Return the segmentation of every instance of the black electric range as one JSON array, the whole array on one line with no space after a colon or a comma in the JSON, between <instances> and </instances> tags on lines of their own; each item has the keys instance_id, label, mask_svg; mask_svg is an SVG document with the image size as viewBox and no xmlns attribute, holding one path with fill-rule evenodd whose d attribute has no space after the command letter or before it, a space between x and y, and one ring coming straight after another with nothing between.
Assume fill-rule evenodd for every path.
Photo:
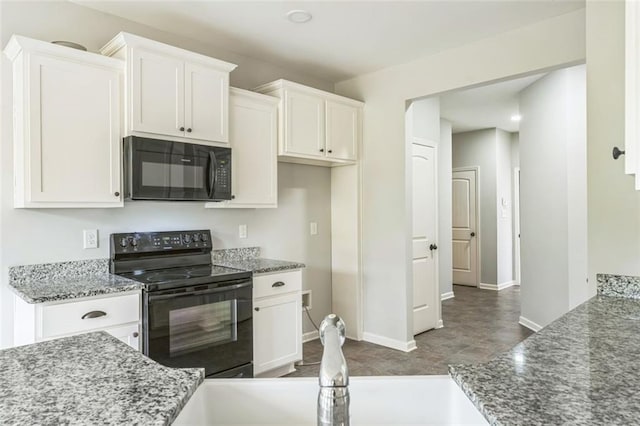
<instances>
[{"instance_id":1,"label":"black electric range","mask_svg":"<svg viewBox=\"0 0 640 426\"><path fill-rule=\"evenodd\" d=\"M204 368L206 377L253 377L252 273L213 265L211 261L212 243L209 229L195 231L143 232L112 234L110 240L110 272L144 283L142 349L144 354L166 366L183 368L194 367Z\"/></svg>"}]
</instances>

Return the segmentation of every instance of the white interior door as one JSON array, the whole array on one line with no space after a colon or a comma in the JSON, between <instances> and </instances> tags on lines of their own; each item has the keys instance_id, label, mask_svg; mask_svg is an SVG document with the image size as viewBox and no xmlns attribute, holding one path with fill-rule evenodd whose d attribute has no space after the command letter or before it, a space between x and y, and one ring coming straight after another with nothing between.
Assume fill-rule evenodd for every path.
<instances>
[{"instance_id":1,"label":"white interior door","mask_svg":"<svg viewBox=\"0 0 640 426\"><path fill-rule=\"evenodd\" d=\"M463 285L478 286L479 282L478 246L477 189L477 172L473 170L453 171L452 192L453 205L452 210L452 233L453 237L452 248L453 278L453 283Z\"/></svg>"},{"instance_id":2,"label":"white interior door","mask_svg":"<svg viewBox=\"0 0 640 426\"><path fill-rule=\"evenodd\" d=\"M437 283L437 205L436 184L437 156L436 147L412 144L412 167L413 171L412 188L413 220L413 311L414 335L436 327L438 319L437 305L439 301Z\"/></svg>"}]
</instances>

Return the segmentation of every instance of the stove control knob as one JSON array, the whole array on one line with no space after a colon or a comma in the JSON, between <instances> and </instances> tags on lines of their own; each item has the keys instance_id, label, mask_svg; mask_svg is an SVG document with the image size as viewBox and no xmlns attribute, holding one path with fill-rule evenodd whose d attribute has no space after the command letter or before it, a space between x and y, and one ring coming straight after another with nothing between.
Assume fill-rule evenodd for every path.
<instances>
[{"instance_id":1,"label":"stove control knob","mask_svg":"<svg viewBox=\"0 0 640 426\"><path fill-rule=\"evenodd\" d=\"M191 235L189 234L184 234L183 237L183 241L185 244L189 244L191 241Z\"/></svg>"},{"instance_id":2,"label":"stove control knob","mask_svg":"<svg viewBox=\"0 0 640 426\"><path fill-rule=\"evenodd\" d=\"M193 241L196 242L200 241L200 234L198 233L194 233L192 239L193 237Z\"/></svg>"},{"instance_id":3,"label":"stove control knob","mask_svg":"<svg viewBox=\"0 0 640 426\"><path fill-rule=\"evenodd\" d=\"M131 246L136 247L138 244L138 240L135 238L134 237L131 241Z\"/></svg>"},{"instance_id":4,"label":"stove control knob","mask_svg":"<svg viewBox=\"0 0 640 426\"><path fill-rule=\"evenodd\" d=\"M119 243L122 248L127 247L129 243L128 239L125 237L124 237L120 239Z\"/></svg>"},{"instance_id":5,"label":"stove control knob","mask_svg":"<svg viewBox=\"0 0 640 426\"><path fill-rule=\"evenodd\" d=\"M204 234L201 234L201 241L205 242L208 241L208 235L206 233L202 233Z\"/></svg>"}]
</instances>

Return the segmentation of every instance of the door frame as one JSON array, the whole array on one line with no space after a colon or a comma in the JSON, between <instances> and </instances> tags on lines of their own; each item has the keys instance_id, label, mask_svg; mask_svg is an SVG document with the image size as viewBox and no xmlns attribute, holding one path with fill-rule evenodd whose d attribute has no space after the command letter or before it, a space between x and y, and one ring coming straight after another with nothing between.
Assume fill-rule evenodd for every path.
<instances>
[{"instance_id":1,"label":"door frame","mask_svg":"<svg viewBox=\"0 0 640 426\"><path fill-rule=\"evenodd\" d=\"M514 191L513 208L514 238L514 271L516 284L521 286L521 275L520 230L520 167L514 167L514 172L513 187Z\"/></svg>"},{"instance_id":2,"label":"door frame","mask_svg":"<svg viewBox=\"0 0 640 426\"><path fill-rule=\"evenodd\" d=\"M481 221L480 190L481 186L480 179L480 166L466 166L462 167L456 167L452 168L452 180L453 178L453 173L458 172L471 171L475 172L475 183L476 189L475 193L476 213L476 219L475 228L477 244L476 251L476 288L479 288L481 280L481 240L482 234L479 230Z\"/></svg>"},{"instance_id":3,"label":"door frame","mask_svg":"<svg viewBox=\"0 0 640 426\"><path fill-rule=\"evenodd\" d=\"M436 245L439 240L439 190L439 181L438 177L439 171L439 156L438 143L425 138L415 137L411 137L411 155L413 155L413 145L417 145L426 146L434 149L435 159L434 182L435 212L434 221L435 219L435 233L434 237ZM443 327L439 275L439 253L437 249L434 258L435 277L434 290L435 294L434 296L437 320L436 321L435 329ZM413 334L413 301L412 299L411 314L411 329ZM413 274L411 274L412 294L413 299L413 287L414 285ZM411 220L411 240L413 240L413 224ZM411 168L411 176L413 176L413 171L412 162L410 162ZM413 250L411 250L411 261L413 261ZM413 196L411 202L411 209L413 209ZM413 178L411 184L413 187Z\"/></svg>"}]
</instances>

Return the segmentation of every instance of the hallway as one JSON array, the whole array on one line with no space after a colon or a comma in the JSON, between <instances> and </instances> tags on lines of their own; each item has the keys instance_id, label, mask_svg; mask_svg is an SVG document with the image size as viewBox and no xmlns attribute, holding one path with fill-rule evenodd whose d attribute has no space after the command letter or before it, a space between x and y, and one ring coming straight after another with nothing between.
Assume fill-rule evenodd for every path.
<instances>
[{"instance_id":1,"label":"hallway","mask_svg":"<svg viewBox=\"0 0 640 426\"><path fill-rule=\"evenodd\" d=\"M530 335L532 331L518 324L520 312L520 293L518 285L498 292L454 285L455 298L442 302L444 328L431 330L416 336L417 349L409 353L402 352L365 342L346 340L343 349L351 376L406 375L427 375L448 374L447 365L459 363L482 363L511 348ZM321 359L322 349L319 339L304 344L304 363L316 363ZM286 377L318 376L319 365L298 366L298 370Z\"/></svg>"}]
</instances>

